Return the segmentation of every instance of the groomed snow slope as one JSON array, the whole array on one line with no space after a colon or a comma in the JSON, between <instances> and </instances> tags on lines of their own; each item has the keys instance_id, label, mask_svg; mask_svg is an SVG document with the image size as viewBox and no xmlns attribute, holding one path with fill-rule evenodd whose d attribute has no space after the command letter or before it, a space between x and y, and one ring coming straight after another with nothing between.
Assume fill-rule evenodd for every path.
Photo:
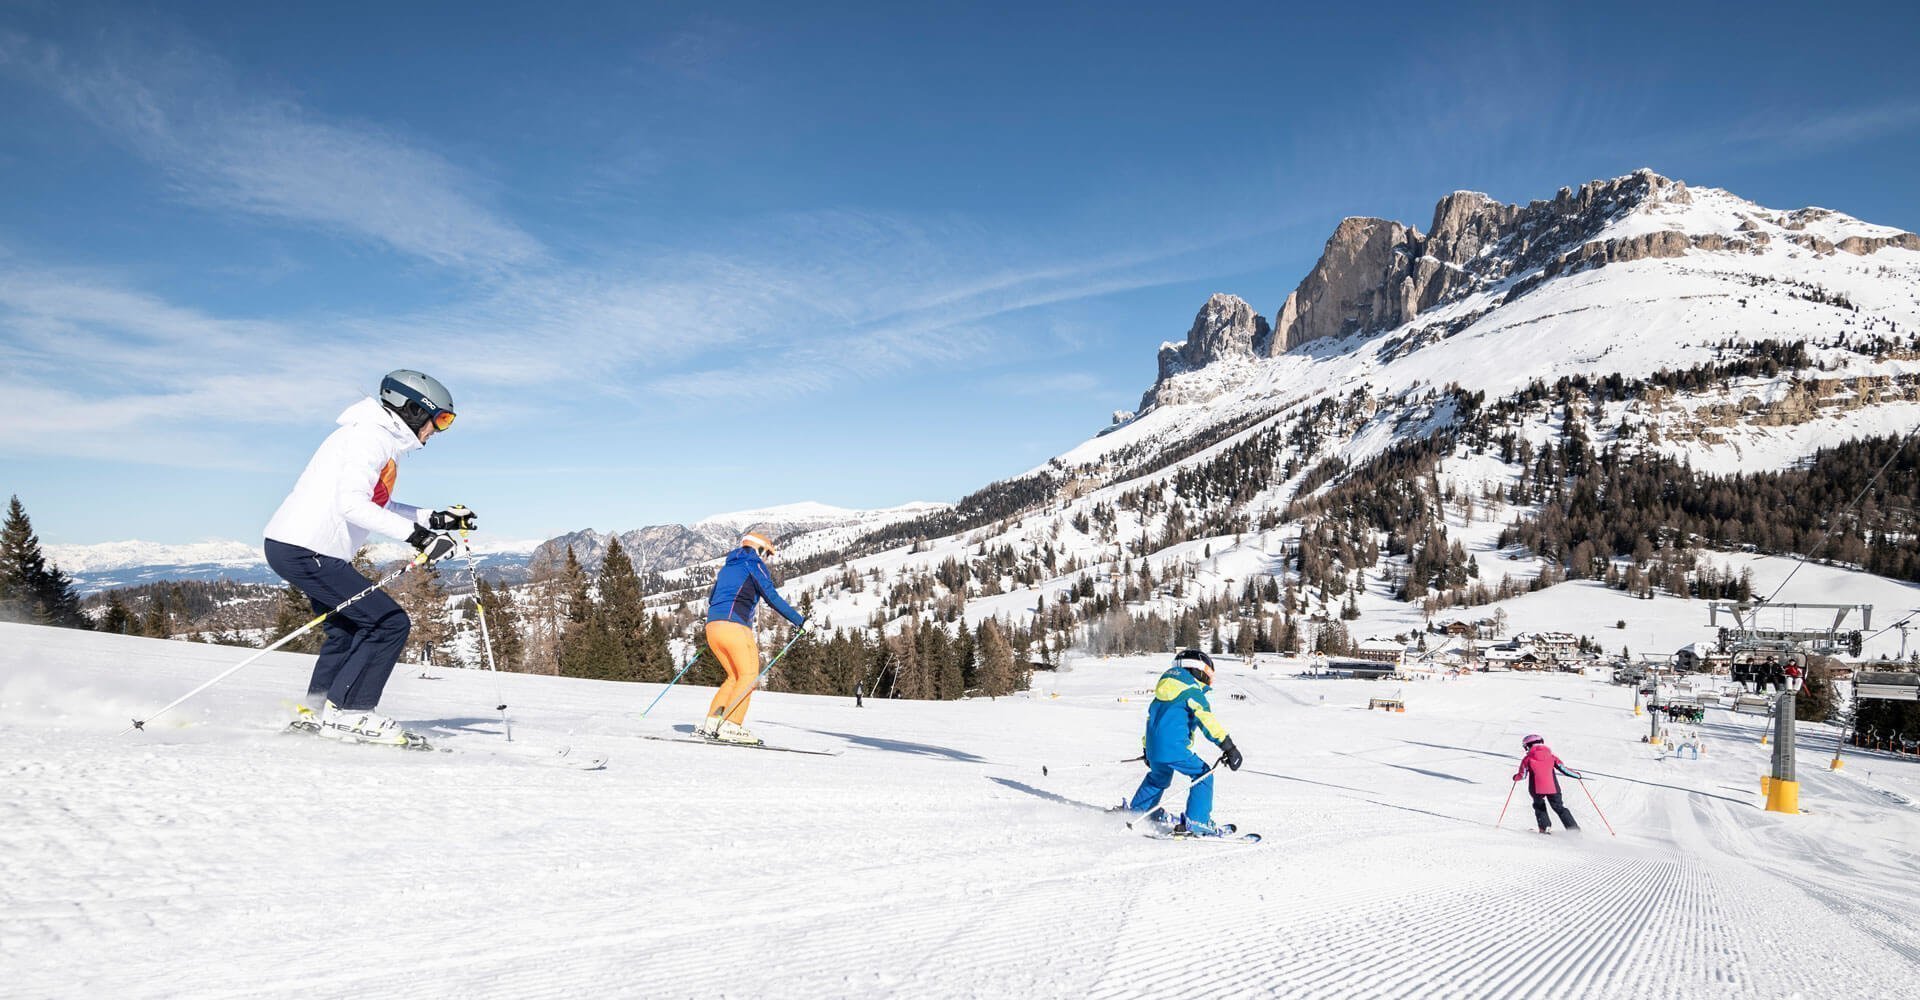
<instances>
[{"instance_id":1,"label":"groomed snow slope","mask_svg":"<svg viewBox=\"0 0 1920 1000\"><path fill-rule=\"evenodd\" d=\"M1822 770L1832 733L1803 729L1803 816L1759 810L1757 722L1712 712L1700 761L1669 759L1642 744L1627 690L1573 677L1492 675L1412 685L1303 679L1226 664L1215 702L1248 756L1245 770L1220 776L1219 816L1267 835L1260 846L1147 840L1097 810L1133 789L1141 714L1159 659L1083 660L1029 697L945 704L760 696L750 721L774 742L844 751L815 757L639 740L697 716L710 691L677 687L648 722L634 718L658 687L450 671L429 682L403 666L383 706L428 731L462 733L469 746L497 744L496 697L512 705L521 741L567 741L611 755L607 770L584 774L476 752L413 754L274 734L279 699L303 689L307 657L271 655L142 735L117 732L247 651L0 625L0 992L10 996L978 996L1841 997L1905 995L1920 974L1920 922L1910 890L1920 818L1920 774L1913 763L1856 755L1838 776ZM1524 731L1541 731L1588 782L1620 836L1611 839L1583 793L1570 790L1585 835L1535 836L1523 796L1494 827ZM1407 713L1366 712L1366 698L1400 692Z\"/></svg>"}]
</instances>

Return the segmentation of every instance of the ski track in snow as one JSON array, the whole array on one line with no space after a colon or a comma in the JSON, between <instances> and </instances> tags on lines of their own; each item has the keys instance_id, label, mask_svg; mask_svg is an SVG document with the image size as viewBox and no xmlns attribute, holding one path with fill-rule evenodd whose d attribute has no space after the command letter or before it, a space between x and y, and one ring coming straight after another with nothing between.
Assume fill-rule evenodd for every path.
<instances>
[{"instance_id":1,"label":"ski track in snow","mask_svg":"<svg viewBox=\"0 0 1920 1000\"><path fill-rule=\"evenodd\" d=\"M1904 995L1920 972L1920 932L1910 891L1920 767L1865 758L1838 775L1821 770L1830 730L1802 736L1802 817L1757 809L1764 754L1749 723L1713 713L1701 761L1672 759L1642 745L1629 691L1574 677L1497 676L1404 685L1407 713L1366 712L1366 697L1393 692L1393 682L1311 681L1225 663L1215 704L1249 757L1242 773L1219 772L1218 815L1267 838L1249 847L1149 840L1099 809L1133 790L1141 713L1160 658L1084 660L1026 697L952 704L869 703L762 694L749 721L774 743L843 750L838 758L755 753L638 739L697 716L711 690L676 687L649 723L631 719L657 687L448 671L431 684L397 670L384 706L396 716L473 741L497 737L500 689L525 744L572 745L611 756L600 773L550 768L487 753L428 754L350 746L272 732L280 700L301 687L310 659L276 654L137 735L117 731L246 651L0 625L0 940L6 997L636 996L1839 997ZM1523 731L1543 730L1621 831L1611 838L1577 783L1565 789L1583 832L1537 836L1523 791L1494 830Z\"/></svg>"}]
</instances>

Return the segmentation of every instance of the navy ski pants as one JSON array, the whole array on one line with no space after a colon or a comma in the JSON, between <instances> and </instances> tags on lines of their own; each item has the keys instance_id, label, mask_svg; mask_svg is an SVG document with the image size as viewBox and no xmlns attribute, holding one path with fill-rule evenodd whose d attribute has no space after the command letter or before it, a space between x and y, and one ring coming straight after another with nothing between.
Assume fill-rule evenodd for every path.
<instances>
[{"instance_id":1,"label":"navy ski pants","mask_svg":"<svg viewBox=\"0 0 1920 1000\"><path fill-rule=\"evenodd\" d=\"M1189 753L1184 760L1149 762L1149 771L1129 803L1129 809L1136 811L1150 810L1159 804L1162 796L1172 783L1172 776L1176 772L1195 778L1206 773L1209 765L1196 754ZM1190 787L1184 814L1190 822L1210 825L1214 783L1209 778Z\"/></svg>"},{"instance_id":2,"label":"navy ski pants","mask_svg":"<svg viewBox=\"0 0 1920 1000\"><path fill-rule=\"evenodd\" d=\"M386 683L410 633L411 621L403 609L384 591L374 591L327 619L323 625L326 637L309 684L308 694L325 692L328 700L342 709L371 710L377 706ZM272 569L308 597L316 614L325 612L374 585L348 562L301 547L268 539L265 543L265 554Z\"/></svg>"}]
</instances>

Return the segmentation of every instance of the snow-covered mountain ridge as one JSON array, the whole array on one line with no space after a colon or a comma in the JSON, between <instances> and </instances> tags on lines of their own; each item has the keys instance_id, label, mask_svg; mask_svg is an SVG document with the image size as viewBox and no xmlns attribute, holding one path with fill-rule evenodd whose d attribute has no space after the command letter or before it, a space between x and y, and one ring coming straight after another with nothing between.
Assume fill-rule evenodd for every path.
<instances>
[{"instance_id":1,"label":"snow-covered mountain ridge","mask_svg":"<svg viewBox=\"0 0 1920 1000\"><path fill-rule=\"evenodd\" d=\"M1583 330L1608 312L1633 320L1648 341L1693 334L1705 307L1735 305L1723 318L1755 329L1725 329L1749 337L1790 332L1806 336L1810 310L1796 308L1778 323L1756 319L1777 300L1838 310L1858 308L1861 331L1916 323L1913 290L1920 236L1819 208L1772 210L1716 188L1694 187L1645 171L1561 190L1555 198L1523 206L1502 204L1475 192L1455 192L1437 203L1430 233L1384 219L1350 217L1337 227L1317 264L1280 306L1271 324L1237 296L1216 295L1202 308L1184 343L1162 346L1159 377L1140 406L1202 400L1246 379L1261 367L1239 363L1291 355L1326 357L1351 352L1350 337L1392 333L1371 352L1384 364L1443 339L1544 324L1549 334ZM1466 364L1464 375L1488 374ZM1667 363L1656 351L1644 360ZM1423 365L1404 369L1417 378Z\"/></svg>"},{"instance_id":2,"label":"snow-covered mountain ridge","mask_svg":"<svg viewBox=\"0 0 1920 1000\"><path fill-rule=\"evenodd\" d=\"M1549 446L1666 456L1697 470L1748 473L1796 468L1820 450L1863 438L1904 434L1920 420L1920 237L1816 207L1785 212L1643 171L1518 207L1462 192L1440 200L1430 234L1384 220L1347 219L1320 260L1270 322L1241 298L1216 294L1202 308L1184 342L1162 347L1160 376L1136 414L1027 473L991 485L937 515L902 523L792 567L836 624L897 623L904 614L1051 617L1082 623L1121 608L1174 617L1238 597L1248 578L1269 575L1303 589L1300 613L1329 614L1358 586L1356 630L1402 631L1421 617L1413 602L1392 600L1414 557L1383 530L1370 541L1342 534L1348 585L1308 586L1300 571L1303 540L1323 530L1299 523L1298 503L1330 491L1369 463L1437 433L1470 435L1423 480L1395 486L1490 582L1563 571L1567 553L1503 549L1501 526L1540 514L1537 499L1516 500L1509 491L1541 488L1526 459L1487 453L1488 434L1506 434L1534 454ZM849 570L892 586L848 586ZM1677 550L1662 557L1692 570L1693 553ZM1590 633L1591 621L1539 624ZM1144 588L1124 583L1146 565ZM1464 513L1436 510L1466 497Z\"/></svg>"},{"instance_id":3,"label":"snow-covered mountain ridge","mask_svg":"<svg viewBox=\"0 0 1920 1000\"><path fill-rule=\"evenodd\" d=\"M756 529L775 539L805 538L801 551L842 542L863 532L948 508L948 504L916 502L885 509L857 510L813 502L801 502L765 508L712 515L688 525L654 525L626 531L604 533L591 529L567 533L544 542L533 551L530 564L537 569L559 564L569 549L584 568L597 570L615 538L635 564L656 571L676 570L720 557L736 546L743 532Z\"/></svg>"}]
</instances>

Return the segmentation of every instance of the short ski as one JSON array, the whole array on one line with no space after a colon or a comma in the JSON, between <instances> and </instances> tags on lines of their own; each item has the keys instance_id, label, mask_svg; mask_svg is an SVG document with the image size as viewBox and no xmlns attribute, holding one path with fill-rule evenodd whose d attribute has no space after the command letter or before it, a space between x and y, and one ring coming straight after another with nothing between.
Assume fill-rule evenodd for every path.
<instances>
[{"instance_id":1,"label":"short ski","mask_svg":"<svg viewBox=\"0 0 1920 1000\"><path fill-rule=\"evenodd\" d=\"M1257 833L1240 833L1234 824L1221 824L1219 834L1207 835L1195 834L1179 829L1172 817L1163 807L1157 807L1127 823L1128 829L1137 829L1148 837L1166 840L1208 840L1229 843L1258 843L1263 838Z\"/></svg>"},{"instance_id":2,"label":"short ski","mask_svg":"<svg viewBox=\"0 0 1920 1000\"><path fill-rule=\"evenodd\" d=\"M438 749L461 753L471 753L510 758L540 765L587 771L603 770L609 758L605 755L566 745L544 745L502 741L464 739L450 744L439 746Z\"/></svg>"},{"instance_id":3,"label":"short ski","mask_svg":"<svg viewBox=\"0 0 1920 1000\"><path fill-rule=\"evenodd\" d=\"M444 753L466 753L505 757L541 765L580 770L598 770L605 769L608 759L605 755L593 753L569 746L544 746L504 741L497 743L463 739L450 743L440 737L430 740L417 734L408 733L409 742L404 745L336 741L344 744L383 747L413 751L436 751ZM283 731L288 734L304 734L319 737L319 726L309 718L303 717L290 722Z\"/></svg>"},{"instance_id":4,"label":"short ski","mask_svg":"<svg viewBox=\"0 0 1920 1000\"><path fill-rule=\"evenodd\" d=\"M1149 831L1146 835L1155 839L1189 841L1211 841L1223 843L1254 844L1261 842L1262 838L1260 834L1250 832L1246 833L1233 832L1220 835L1197 835L1188 833Z\"/></svg>"},{"instance_id":5,"label":"short ski","mask_svg":"<svg viewBox=\"0 0 1920 1000\"><path fill-rule=\"evenodd\" d=\"M643 734L644 739L699 745L732 747L746 749L826 756L840 756L841 750L816 750L765 744L734 743L720 740L689 736L671 736Z\"/></svg>"},{"instance_id":6,"label":"short ski","mask_svg":"<svg viewBox=\"0 0 1920 1000\"><path fill-rule=\"evenodd\" d=\"M354 740L338 740L330 741L345 745L379 747L416 751L426 751L439 750L443 752L451 752L450 748L433 746L426 738L414 733L405 732L407 742L401 744ZM302 717L289 722L282 731L285 735L310 735L321 739L319 725L308 718Z\"/></svg>"}]
</instances>

